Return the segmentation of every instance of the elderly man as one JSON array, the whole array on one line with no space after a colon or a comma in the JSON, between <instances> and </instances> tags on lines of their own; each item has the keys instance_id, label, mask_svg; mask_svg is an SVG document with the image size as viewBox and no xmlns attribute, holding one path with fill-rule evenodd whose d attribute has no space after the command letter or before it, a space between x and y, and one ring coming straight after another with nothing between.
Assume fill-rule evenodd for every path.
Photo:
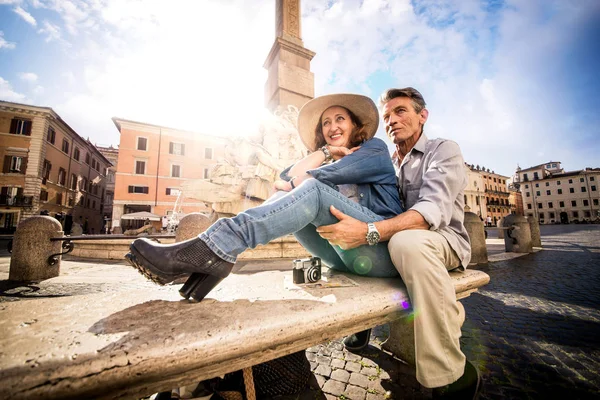
<instances>
[{"instance_id":1,"label":"elderly man","mask_svg":"<svg viewBox=\"0 0 600 400\"><path fill-rule=\"evenodd\" d=\"M467 181L464 171L464 163L459 147L455 142L443 139L429 140L422 131L429 113L422 95L411 87L402 89L390 89L381 96L380 105L387 135L396 146L394 160L404 212L391 219L375 222L375 229L332 208L331 212L340 220L337 224L317 228L322 237L346 250L373 242L373 237L387 242L391 258L407 287L415 316L414 324L417 380L425 387L434 388L434 396L448 398L475 398L479 391L481 380L479 374L460 349L460 322L454 287L447 271L459 268L464 270L470 260L470 243L464 224L464 191ZM370 329L348 337L344 342L349 349L360 349L368 344Z\"/></svg>"}]
</instances>

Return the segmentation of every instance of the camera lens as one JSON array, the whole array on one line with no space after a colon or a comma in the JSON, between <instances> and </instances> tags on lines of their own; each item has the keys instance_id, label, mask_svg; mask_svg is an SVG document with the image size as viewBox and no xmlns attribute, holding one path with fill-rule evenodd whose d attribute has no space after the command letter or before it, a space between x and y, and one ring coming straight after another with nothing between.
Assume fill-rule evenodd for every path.
<instances>
[{"instance_id":1,"label":"camera lens","mask_svg":"<svg viewBox=\"0 0 600 400\"><path fill-rule=\"evenodd\" d=\"M315 282L321 279L321 271L320 266L312 266L306 271L306 275L308 282Z\"/></svg>"}]
</instances>

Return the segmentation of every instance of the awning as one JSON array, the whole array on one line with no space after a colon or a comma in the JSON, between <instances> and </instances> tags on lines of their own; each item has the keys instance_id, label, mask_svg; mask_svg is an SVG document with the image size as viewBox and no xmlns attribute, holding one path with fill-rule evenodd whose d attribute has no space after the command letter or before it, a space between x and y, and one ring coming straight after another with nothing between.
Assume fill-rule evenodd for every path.
<instances>
[{"instance_id":1,"label":"awning","mask_svg":"<svg viewBox=\"0 0 600 400\"><path fill-rule=\"evenodd\" d=\"M161 217L152 213L143 211L144 212L137 212L133 213L125 214L121 216L121 219L126 220L147 220L147 219L151 221L161 221Z\"/></svg>"}]
</instances>

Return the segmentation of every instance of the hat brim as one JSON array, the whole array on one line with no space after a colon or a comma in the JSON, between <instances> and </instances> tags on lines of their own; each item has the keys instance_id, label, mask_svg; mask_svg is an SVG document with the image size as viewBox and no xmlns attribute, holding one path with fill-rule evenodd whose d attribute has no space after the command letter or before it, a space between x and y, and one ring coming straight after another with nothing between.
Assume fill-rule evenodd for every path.
<instances>
[{"instance_id":1,"label":"hat brim","mask_svg":"<svg viewBox=\"0 0 600 400\"><path fill-rule=\"evenodd\" d=\"M311 152L316 150L315 138L316 134L316 128L324 111L331 107L338 106L344 107L354 113L363 124L367 139L371 139L375 134L377 130L379 122L379 116L377 108L374 102L368 97L362 95L352 94L332 94L318 97L311 100L302 107L299 113L298 120L298 132L303 143Z\"/></svg>"}]
</instances>

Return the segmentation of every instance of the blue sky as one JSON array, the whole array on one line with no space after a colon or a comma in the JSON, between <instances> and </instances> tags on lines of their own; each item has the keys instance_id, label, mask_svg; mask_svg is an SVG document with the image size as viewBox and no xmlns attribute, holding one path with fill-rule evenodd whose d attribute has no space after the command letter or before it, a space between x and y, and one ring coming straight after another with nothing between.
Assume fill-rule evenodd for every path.
<instances>
[{"instance_id":1,"label":"blue sky","mask_svg":"<svg viewBox=\"0 0 600 400\"><path fill-rule=\"evenodd\" d=\"M512 175L517 165L526 167L557 159L568 170L600 166L600 78L600 1L594 0L421 0L358 0L340 1L302 0L302 34L305 46L317 53L311 64L317 95L338 92L359 92L376 99L386 88L412 86L423 92L431 114L425 130L429 137L445 137L458 141L468 163L483 165L504 175ZM255 133L262 110L266 72L262 66L274 39L274 0L140 0L0 0L0 99L52 107L82 136L100 145L118 144L119 135L110 118L115 116L201 132L237 135Z\"/></svg>"}]
</instances>

